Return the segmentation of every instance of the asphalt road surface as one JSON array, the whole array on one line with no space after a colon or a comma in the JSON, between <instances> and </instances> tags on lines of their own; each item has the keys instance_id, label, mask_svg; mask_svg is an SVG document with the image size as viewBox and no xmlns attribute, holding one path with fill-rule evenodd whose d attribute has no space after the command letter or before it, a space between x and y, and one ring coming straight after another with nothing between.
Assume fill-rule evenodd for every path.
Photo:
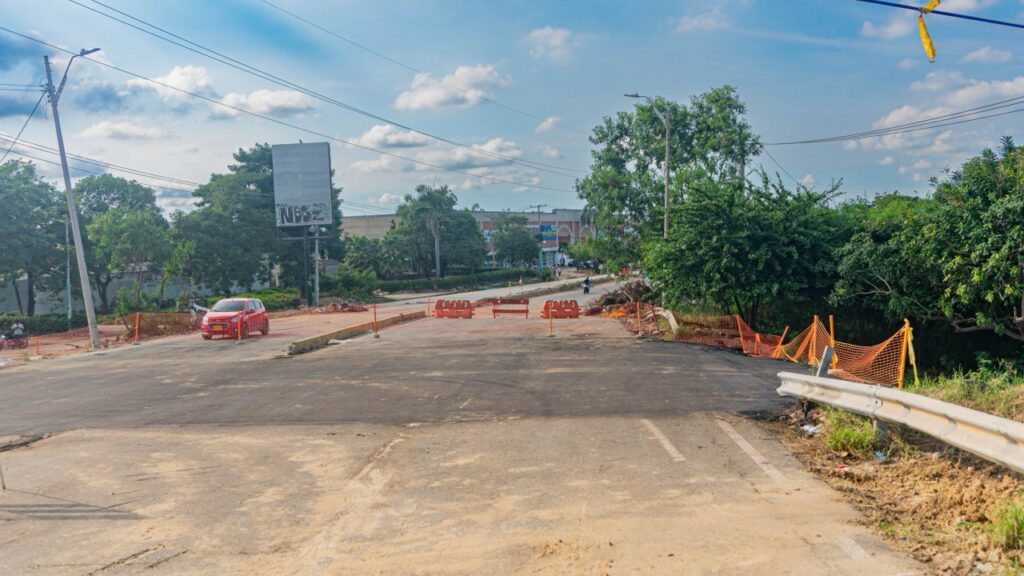
<instances>
[{"instance_id":1,"label":"asphalt road surface","mask_svg":"<svg viewBox=\"0 0 1024 576\"><path fill-rule=\"evenodd\" d=\"M481 574L921 574L920 567L888 548L832 490L805 473L773 434L745 415L774 411L786 405L774 392L781 363L680 344L637 340L614 319L539 320L535 308L530 318L491 318L483 308L474 320L422 319L303 356L284 357L282 339L253 339L242 344L176 338L0 370L0 435L47 434L44 440L0 455L9 490L0 493L0 574Z\"/></svg>"}]
</instances>

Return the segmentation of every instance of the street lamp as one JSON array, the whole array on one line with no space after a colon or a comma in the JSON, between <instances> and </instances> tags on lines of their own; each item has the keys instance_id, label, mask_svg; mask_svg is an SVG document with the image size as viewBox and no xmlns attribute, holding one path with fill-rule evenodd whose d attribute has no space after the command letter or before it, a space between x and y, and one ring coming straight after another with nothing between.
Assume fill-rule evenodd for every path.
<instances>
[{"instance_id":1,"label":"street lamp","mask_svg":"<svg viewBox=\"0 0 1024 576\"><path fill-rule=\"evenodd\" d=\"M73 61L76 57L89 55L100 50L98 47L89 50L83 49L69 60L58 88L55 88L52 79L52 73L48 57L44 55L44 65L47 81L46 90L51 106L56 132L66 194L68 214L74 241L79 276L90 335L92 349L98 349L100 345L91 288L84 255L84 250L77 212L72 190L67 160L58 111L58 102L66 83L68 72Z\"/></svg>"},{"instance_id":2,"label":"street lamp","mask_svg":"<svg viewBox=\"0 0 1024 576\"><path fill-rule=\"evenodd\" d=\"M668 213L670 172L669 163L670 141L670 120L667 112L662 112L650 97L641 95L637 93L625 94L623 95L630 98L642 98L650 104L654 112L663 123L665 128L665 149L664 172L664 196L663 219L663 238L668 239Z\"/></svg>"}]
</instances>

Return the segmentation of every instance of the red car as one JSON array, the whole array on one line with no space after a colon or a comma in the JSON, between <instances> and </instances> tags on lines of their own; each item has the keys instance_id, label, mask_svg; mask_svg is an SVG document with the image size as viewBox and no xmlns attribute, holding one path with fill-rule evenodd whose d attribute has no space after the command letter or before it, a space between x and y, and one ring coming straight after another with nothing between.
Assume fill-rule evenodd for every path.
<instances>
[{"instance_id":1,"label":"red car","mask_svg":"<svg viewBox=\"0 0 1024 576\"><path fill-rule=\"evenodd\" d=\"M214 336L228 336L234 338L238 338L241 329L241 338L247 338L252 332L257 331L264 335L269 335L270 327L266 310L261 300L250 298L227 298L219 301L211 308L207 312L202 321L201 326L203 339L209 340Z\"/></svg>"}]
</instances>

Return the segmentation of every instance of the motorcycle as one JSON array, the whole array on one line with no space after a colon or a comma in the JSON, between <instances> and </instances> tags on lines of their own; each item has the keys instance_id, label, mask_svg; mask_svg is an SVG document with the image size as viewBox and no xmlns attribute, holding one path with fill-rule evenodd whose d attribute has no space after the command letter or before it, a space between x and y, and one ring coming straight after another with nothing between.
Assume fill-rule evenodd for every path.
<instances>
[{"instance_id":1,"label":"motorcycle","mask_svg":"<svg viewBox=\"0 0 1024 576\"><path fill-rule=\"evenodd\" d=\"M9 334L0 335L0 350L6 347L12 349L27 349L29 344L27 335L15 336Z\"/></svg>"}]
</instances>

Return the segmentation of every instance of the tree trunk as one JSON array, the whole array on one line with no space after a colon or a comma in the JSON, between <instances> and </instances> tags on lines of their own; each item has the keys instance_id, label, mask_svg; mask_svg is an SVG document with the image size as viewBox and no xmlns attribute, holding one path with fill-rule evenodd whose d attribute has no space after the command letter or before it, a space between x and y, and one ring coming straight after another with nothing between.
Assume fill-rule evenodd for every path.
<instances>
[{"instance_id":1,"label":"tree trunk","mask_svg":"<svg viewBox=\"0 0 1024 576\"><path fill-rule=\"evenodd\" d=\"M18 288L17 279L13 279L11 283L15 295L19 313L24 314L24 309L21 298L20 292Z\"/></svg>"},{"instance_id":2,"label":"tree trunk","mask_svg":"<svg viewBox=\"0 0 1024 576\"><path fill-rule=\"evenodd\" d=\"M107 276L105 280L98 273L94 279L99 297L100 296L101 312L105 314L110 312L110 306L108 296L108 287L113 278L111 276ZM88 290L91 287L87 287Z\"/></svg>"},{"instance_id":3,"label":"tree trunk","mask_svg":"<svg viewBox=\"0 0 1024 576\"><path fill-rule=\"evenodd\" d=\"M35 310L35 293L33 273L27 271L27 287L26 316L34 316Z\"/></svg>"}]
</instances>

